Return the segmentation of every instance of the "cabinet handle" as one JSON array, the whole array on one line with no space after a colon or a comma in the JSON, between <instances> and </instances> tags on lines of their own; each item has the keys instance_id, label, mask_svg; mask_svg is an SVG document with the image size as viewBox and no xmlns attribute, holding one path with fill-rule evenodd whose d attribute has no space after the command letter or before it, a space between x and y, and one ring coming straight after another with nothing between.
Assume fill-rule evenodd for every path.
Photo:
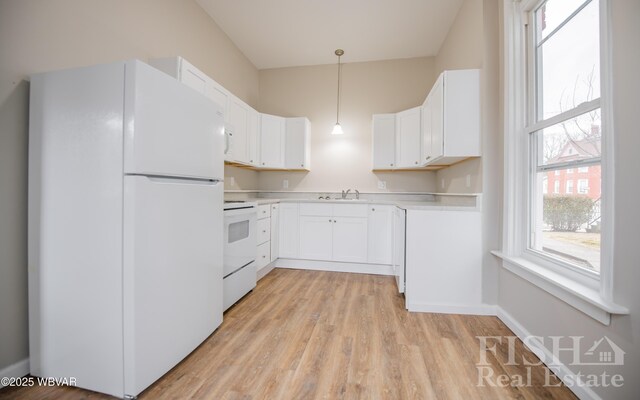
<instances>
[{"instance_id":1,"label":"cabinet handle","mask_svg":"<svg viewBox=\"0 0 640 400\"><path fill-rule=\"evenodd\" d=\"M263 254L262 258L266 258L265 254L264 256Z\"/></svg>"},{"instance_id":2,"label":"cabinet handle","mask_svg":"<svg viewBox=\"0 0 640 400\"><path fill-rule=\"evenodd\" d=\"M261 231L264 233L266 233L266 230Z\"/></svg>"},{"instance_id":3,"label":"cabinet handle","mask_svg":"<svg viewBox=\"0 0 640 400\"><path fill-rule=\"evenodd\" d=\"M335 223L338 221L334 220L332 221Z\"/></svg>"},{"instance_id":4,"label":"cabinet handle","mask_svg":"<svg viewBox=\"0 0 640 400\"><path fill-rule=\"evenodd\" d=\"M424 159L427 160L428 160L432 157L430 156L428 156Z\"/></svg>"},{"instance_id":5,"label":"cabinet handle","mask_svg":"<svg viewBox=\"0 0 640 400\"><path fill-rule=\"evenodd\" d=\"M392 164L391 162L390 166L394 166L393 162Z\"/></svg>"},{"instance_id":6,"label":"cabinet handle","mask_svg":"<svg viewBox=\"0 0 640 400\"><path fill-rule=\"evenodd\" d=\"M333 222L330 218L329 221L330 223Z\"/></svg>"},{"instance_id":7,"label":"cabinet handle","mask_svg":"<svg viewBox=\"0 0 640 400\"><path fill-rule=\"evenodd\" d=\"M304 167L304 164L301 164L301 167Z\"/></svg>"},{"instance_id":8,"label":"cabinet handle","mask_svg":"<svg viewBox=\"0 0 640 400\"><path fill-rule=\"evenodd\" d=\"M416 166L418 163L418 161L415 161Z\"/></svg>"},{"instance_id":9,"label":"cabinet handle","mask_svg":"<svg viewBox=\"0 0 640 400\"><path fill-rule=\"evenodd\" d=\"M372 208L372 211L375 211L375 208Z\"/></svg>"},{"instance_id":10,"label":"cabinet handle","mask_svg":"<svg viewBox=\"0 0 640 400\"><path fill-rule=\"evenodd\" d=\"M251 163L253 163L253 160L250 160Z\"/></svg>"}]
</instances>

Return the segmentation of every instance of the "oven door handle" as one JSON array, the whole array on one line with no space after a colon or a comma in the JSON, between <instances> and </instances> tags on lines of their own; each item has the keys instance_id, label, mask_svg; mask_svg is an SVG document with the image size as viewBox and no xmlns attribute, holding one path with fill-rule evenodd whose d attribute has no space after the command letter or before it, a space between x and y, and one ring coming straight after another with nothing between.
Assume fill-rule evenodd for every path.
<instances>
[{"instance_id":1,"label":"oven door handle","mask_svg":"<svg viewBox=\"0 0 640 400\"><path fill-rule=\"evenodd\" d=\"M257 210L254 206L250 208L232 209L228 210L224 210L223 214L225 218L240 216L243 215L248 217L246 218L251 218L253 214L253 216L257 216Z\"/></svg>"}]
</instances>

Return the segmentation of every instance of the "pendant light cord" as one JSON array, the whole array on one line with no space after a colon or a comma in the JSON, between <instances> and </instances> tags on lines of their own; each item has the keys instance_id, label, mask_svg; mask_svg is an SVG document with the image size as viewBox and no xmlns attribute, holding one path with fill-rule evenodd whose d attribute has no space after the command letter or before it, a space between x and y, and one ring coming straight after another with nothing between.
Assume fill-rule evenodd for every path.
<instances>
[{"instance_id":1,"label":"pendant light cord","mask_svg":"<svg viewBox=\"0 0 640 400\"><path fill-rule=\"evenodd\" d=\"M340 98L340 86L341 68L341 64L340 59L341 61L341 56L338 56L338 78L337 97L337 107L336 120L336 124L339 124L339 118Z\"/></svg>"}]
</instances>

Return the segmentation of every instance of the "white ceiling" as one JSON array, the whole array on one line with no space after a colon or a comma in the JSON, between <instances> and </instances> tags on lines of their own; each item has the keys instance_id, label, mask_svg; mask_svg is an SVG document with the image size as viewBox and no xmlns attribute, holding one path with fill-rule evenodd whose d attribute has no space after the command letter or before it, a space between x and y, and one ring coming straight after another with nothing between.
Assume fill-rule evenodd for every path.
<instances>
[{"instance_id":1,"label":"white ceiling","mask_svg":"<svg viewBox=\"0 0 640 400\"><path fill-rule=\"evenodd\" d=\"M344 48L343 62L353 62L405 58L436 55L461 5L463 0L196 0L258 69L336 63L337 57L333 54L336 48Z\"/></svg>"}]
</instances>

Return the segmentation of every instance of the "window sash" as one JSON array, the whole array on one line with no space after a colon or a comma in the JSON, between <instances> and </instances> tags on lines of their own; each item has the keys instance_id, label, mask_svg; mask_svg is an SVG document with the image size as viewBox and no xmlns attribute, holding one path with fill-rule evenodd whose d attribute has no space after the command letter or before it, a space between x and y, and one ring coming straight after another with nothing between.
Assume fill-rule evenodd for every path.
<instances>
[{"instance_id":1,"label":"window sash","mask_svg":"<svg viewBox=\"0 0 640 400\"><path fill-rule=\"evenodd\" d=\"M537 188L537 173L565 169L570 167L577 168L601 164L601 157L542 165L538 165L538 159L539 143L544 139L536 133L547 128L601 108L601 101L600 97L580 104L561 113L545 119L537 120L537 111L539 107L539 85L537 72L540 66L537 49L558 32L574 17L589 4L592 0L585 1L548 35L537 44L535 12L545 4L545 0L530 8L524 20L528 22L525 28L526 68L527 89L525 93L526 114L525 125L522 134L526 136L529 148L526 153L529 157L525 198L527 215L525 219L526 228L524 253L546 261L548 265L558 269L570 270L590 280L599 281L602 274L574 264L547 252L534 248L536 229L537 203L535 197L543 192L543 187ZM554 188L548 187L548 192L556 193L554 182ZM578 192L577 182L573 191Z\"/></svg>"}]
</instances>

